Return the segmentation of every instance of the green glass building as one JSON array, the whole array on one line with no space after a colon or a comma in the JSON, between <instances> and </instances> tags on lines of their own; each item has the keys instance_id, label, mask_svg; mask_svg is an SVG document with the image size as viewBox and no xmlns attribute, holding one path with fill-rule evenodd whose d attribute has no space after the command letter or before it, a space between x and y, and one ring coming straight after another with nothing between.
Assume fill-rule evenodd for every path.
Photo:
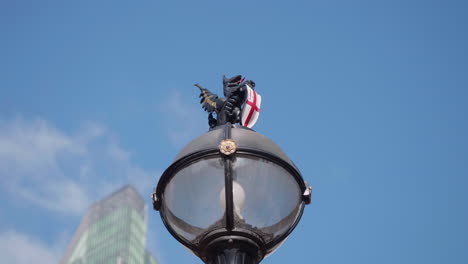
<instances>
[{"instance_id":1,"label":"green glass building","mask_svg":"<svg viewBox=\"0 0 468 264\"><path fill-rule=\"evenodd\" d=\"M79 226L67 248L60 264L156 264L157 262L146 249L147 213L147 207L144 201L132 185L127 185L105 198L93 204L83 218Z\"/></svg>"}]
</instances>

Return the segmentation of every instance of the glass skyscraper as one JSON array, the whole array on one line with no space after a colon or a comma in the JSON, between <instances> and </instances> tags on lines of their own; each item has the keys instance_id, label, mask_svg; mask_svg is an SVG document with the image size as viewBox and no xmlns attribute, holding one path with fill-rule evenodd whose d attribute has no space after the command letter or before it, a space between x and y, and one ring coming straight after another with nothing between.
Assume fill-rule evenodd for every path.
<instances>
[{"instance_id":1,"label":"glass skyscraper","mask_svg":"<svg viewBox=\"0 0 468 264\"><path fill-rule=\"evenodd\" d=\"M147 213L147 207L144 201L135 189L131 185L126 185L107 197L93 204L86 213L65 252L60 264L156 264L157 262L146 249Z\"/></svg>"}]
</instances>

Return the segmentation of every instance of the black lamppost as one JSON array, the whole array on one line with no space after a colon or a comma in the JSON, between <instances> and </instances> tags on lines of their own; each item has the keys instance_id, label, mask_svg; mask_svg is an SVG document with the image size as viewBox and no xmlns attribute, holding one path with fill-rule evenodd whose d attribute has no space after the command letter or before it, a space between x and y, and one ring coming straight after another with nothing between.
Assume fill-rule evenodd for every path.
<instances>
[{"instance_id":1,"label":"black lamppost","mask_svg":"<svg viewBox=\"0 0 468 264\"><path fill-rule=\"evenodd\" d=\"M311 202L311 187L305 183L298 169L276 144L262 135L246 127L225 122L217 124L208 132L192 141L179 153L174 163L170 165L162 175L152 197L155 210L159 210L163 221L169 232L182 244L205 262L211 264L233 263L257 264L266 256L274 252L284 241L298 223L305 205Z\"/></svg>"}]
</instances>

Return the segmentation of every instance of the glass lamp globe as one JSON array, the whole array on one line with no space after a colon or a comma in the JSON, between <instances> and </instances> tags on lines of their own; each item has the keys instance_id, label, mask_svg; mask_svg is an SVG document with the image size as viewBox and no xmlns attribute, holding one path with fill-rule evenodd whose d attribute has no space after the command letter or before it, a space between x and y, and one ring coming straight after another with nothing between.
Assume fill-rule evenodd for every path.
<instances>
[{"instance_id":1,"label":"glass lamp globe","mask_svg":"<svg viewBox=\"0 0 468 264\"><path fill-rule=\"evenodd\" d=\"M160 212L163 221L169 231L177 240L207 263L217 263L216 259L227 254L243 254L246 263L259 263L263 258L276 250L292 231L299 221L305 205L310 202L311 188L304 181L299 171L294 164L275 143L255 131L242 127L237 127L228 123L201 136L190 143L180 152L175 161L162 175L153 196L154 208Z\"/></svg>"}]
</instances>

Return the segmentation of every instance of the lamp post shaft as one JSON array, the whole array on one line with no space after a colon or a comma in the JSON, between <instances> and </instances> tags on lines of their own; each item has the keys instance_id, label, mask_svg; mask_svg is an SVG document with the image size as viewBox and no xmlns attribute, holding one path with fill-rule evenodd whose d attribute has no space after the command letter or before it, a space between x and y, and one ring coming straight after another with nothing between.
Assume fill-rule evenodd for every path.
<instances>
[{"instance_id":1,"label":"lamp post shaft","mask_svg":"<svg viewBox=\"0 0 468 264\"><path fill-rule=\"evenodd\" d=\"M211 260L206 263L208 264L258 264L255 260L248 252L241 250L237 248L228 248L218 252L217 253Z\"/></svg>"}]
</instances>

